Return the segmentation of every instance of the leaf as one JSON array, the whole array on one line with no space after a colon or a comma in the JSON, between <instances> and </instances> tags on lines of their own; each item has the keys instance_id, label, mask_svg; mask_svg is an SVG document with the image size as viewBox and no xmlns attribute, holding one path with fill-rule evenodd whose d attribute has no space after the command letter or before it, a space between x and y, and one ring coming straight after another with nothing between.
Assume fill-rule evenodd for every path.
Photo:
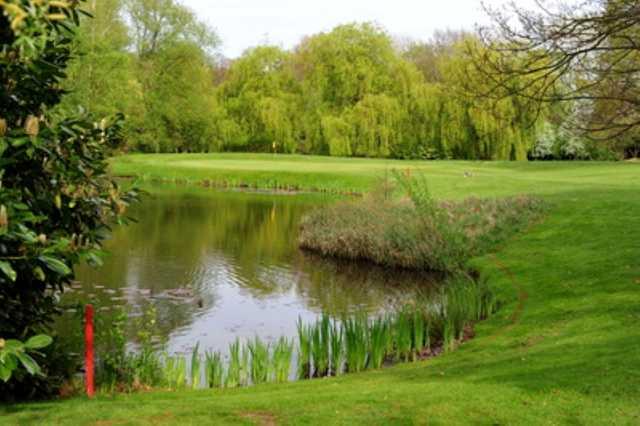
<instances>
[{"instance_id":1,"label":"leaf","mask_svg":"<svg viewBox=\"0 0 640 426\"><path fill-rule=\"evenodd\" d=\"M0 380L1 380L6 383L8 382L12 375L13 370L9 368L9 367L2 363L0 363Z\"/></svg>"},{"instance_id":2,"label":"leaf","mask_svg":"<svg viewBox=\"0 0 640 426\"><path fill-rule=\"evenodd\" d=\"M25 353L18 353L17 356L19 360L29 374L33 375L40 374L41 370L39 366L35 360L29 355Z\"/></svg>"},{"instance_id":3,"label":"leaf","mask_svg":"<svg viewBox=\"0 0 640 426\"><path fill-rule=\"evenodd\" d=\"M56 258L48 256L42 255L38 259L44 263L49 269L61 275L66 276L71 274L72 270L63 262Z\"/></svg>"},{"instance_id":4,"label":"leaf","mask_svg":"<svg viewBox=\"0 0 640 426\"><path fill-rule=\"evenodd\" d=\"M17 279L17 274L9 262L4 261L0 261L0 269L4 274L6 276L14 283Z\"/></svg>"},{"instance_id":5,"label":"leaf","mask_svg":"<svg viewBox=\"0 0 640 426\"><path fill-rule=\"evenodd\" d=\"M47 335L39 335L31 337L25 344L26 349L35 349L35 350L44 348L50 345L54 341L51 337Z\"/></svg>"}]
</instances>

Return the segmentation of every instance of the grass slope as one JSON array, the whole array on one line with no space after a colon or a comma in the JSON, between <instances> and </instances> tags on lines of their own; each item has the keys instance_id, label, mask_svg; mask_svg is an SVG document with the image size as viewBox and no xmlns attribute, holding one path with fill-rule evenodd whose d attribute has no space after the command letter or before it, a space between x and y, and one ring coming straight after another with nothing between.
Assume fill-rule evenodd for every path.
<instances>
[{"instance_id":1,"label":"grass slope","mask_svg":"<svg viewBox=\"0 0 640 426\"><path fill-rule=\"evenodd\" d=\"M286 182L309 188L316 185L329 189L366 189L387 165L414 166L424 169L437 196L504 195L524 192L542 194L552 206L547 218L491 254L473 261L490 278L491 286L508 302L496 317L478 326L476 338L455 352L433 360L334 379L265 386L237 390L123 395L89 401L79 398L61 402L39 403L0 408L0 424L77 425L196 424L640 424L640 266L638 261L640 218L640 164L555 163L531 164L442 162L438 163L401 163L382 161L327 159L324 167L318 158L246 156L214 156L220 160L205 161L206 156L135 156L120 158L113 164L116 172L128 174L137 168L138 173L188 177L194 180L228 178ZM471 171L475 177L465 178L463 172ZM279 171L295 165L295 171Z\"/></svg>"}]
</instances>

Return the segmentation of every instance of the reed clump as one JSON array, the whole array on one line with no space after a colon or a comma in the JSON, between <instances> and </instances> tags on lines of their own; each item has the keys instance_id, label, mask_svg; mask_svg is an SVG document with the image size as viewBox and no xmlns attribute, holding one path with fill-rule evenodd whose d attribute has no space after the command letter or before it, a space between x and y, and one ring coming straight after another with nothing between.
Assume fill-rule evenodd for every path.
<instances>
[{"instance_id":1,"label":"reed clump","mask_svg":"<svg viewBox=\"0 0 640 426\"><path fill-rule=\"evenodd\" d=\"M542 214L545 206L539 199L523 196L495 199L470 198L463 201L438 201L432 196L424 179L395 174L399 196L392 197L385 188L385 197L375 192L361 199L342 202L315 210L305 216L302 221L299 242L300 247L327 256L356 260L366 260L385 266L445 272L449 273L463 271L469 258L481 253L521 229Z\"/></svg>"}]
</instances>

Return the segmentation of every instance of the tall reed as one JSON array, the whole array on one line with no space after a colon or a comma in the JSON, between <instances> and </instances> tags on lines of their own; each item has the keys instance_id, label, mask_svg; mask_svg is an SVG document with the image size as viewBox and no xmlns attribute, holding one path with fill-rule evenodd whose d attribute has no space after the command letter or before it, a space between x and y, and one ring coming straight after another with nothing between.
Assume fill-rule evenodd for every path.
<instances>
[{"instance_id":1,"label":"tall reed","mask_svg":"<svg viewBox=\"0 0 640 426\"><path fill-rule=\"evenodd\" d=\"M168 388L177 390L184 388L186 384L187 368L186 358L178 355L172 356L165 354L163 368L163 375L165 379L165 384Z\"/></svg>"},{"instance_id":2,"label":"tall reed","mask_svg":"<svg viewBox=\"0 0 640 426\"><path fill-rule=\"evenodd\" d=\"M329 316L324 315L321 320L316 323L311 329L311 351L312 355L314 372L313 375L316 377L323 377L328 375L329 371L330 349L330 332L331 330Z\"/></svg>"},{"instance_id":3,"label":"tall reed","mask_svg":"<svg viewBox=\"0 0 640 426\"><path fill-rule=\"evenodd\" d=\"M229 350L229 363L225 386L229 388L237 387L241 385L241 353L240 342L238 339L230 345Z\"/></svg>"},{"instance_id":4,"label":"tall reed","mask_svg":"<svg viewBox=\"0 0 640 426\"><path fill-rule=\"evenodd\" d=\"M365 369L367 364L368 344L368 322L366 317L360 315L343 321L345 345L346 368L348 372L359 372Z\"/></svg>"},{"instance_id":5,"label":"tall reed","mask_svg":"<svg viewBox=\"0 0 640 426\"><path fill-rule=\"evenodd\" d=\"M297 327L299 341L298 360L298 375L300 379L311 378L312 371L311 366L311 349L312 331L310 326L303 324L302 319L298 318Z\"/></svg>"},{"instance_id":6,"label":"tall reed","mask_svg":"<svg viewBox=\"0 0 640 426\"><path fill-rule=\"evenodd\" d=\"M248 343L248 349L251 355L251 379L253 384L260 384L268 382L269 372L269 345L264 343L256 336L254 340Z\"/></svg>"},{"instance_id":7,"label":"tall reed","mask_svg":"<svg viewBox=\"0 0 640 426\"><path fill-rule=\"evenodd\" d=\"M199 353L199 342L195 347L192 352L191 361L191 367L190 384L193 389L197 389L200 387L201 377L201 359Z\"/></svg>"},{"instance_id":8,"label":"tall reed","mask_svg":"<svg viewBox=\"0 0 640 426\"><path fill-rule=\"evenodd\" d=\"M399 360L409 361L412 350L412 339L413 335L411 315L406 308L396 315L394 329L396 352L396 359Z\"/></svg>"},{"instance_id":9,"label":"tall reed","mask_svg":"<svg viewBox=\"0 0 640 426\"><path fill-rule=\"evenodd\" d=\"M369 334L370 338L369 346L370 350L368 368L378 369L381 368L384 362L389 344L388 343L388 337L390 333L390 328L386 318L377 318L372 322Z\"/></svg>"},{"instance_id":10,"label":"tall reed","mask_svg":"<svg viewBox=\"0 0 640 426\"><path fill-rule=\"evenodd\" d=\"M274 378L276 383L283 383L288 381L290 376L292 355L293 357L294 346L293 342L282 336L275 345L273 350L272 361Z\"/></svg>"},{"instance_id":11,"label":"tall reed","mask_svg":"<svg viewBox=\"0 0 640 426\"><path fill-rule=\"evenodd\" d=\"M344 335L343 328L339 326L337 322L334 321L333 325L331 327L331 336L330 343L331 357L330 364L331 373L333 376L337 376L341 374L344 354Z\"/></svg>"},{"instance_id":12,"label":"tall reed","mask_svg":"<svg viewBox=\"0 0 640 426\"><path fill-rule=\"evenodd\" d=\"M207 352L205 358L205 374L207 386L210 388L221 388L224 384L224 366L220 352Z\"/></svg>"},{"instance_id":13,"label":"tall reed","mask_svg":"<svg viewBox=\"0 0 640 426\"><path fill-rule=\"evenodd\" d=\"M417 360L425 346L425 319L423 313L418 309L414 309L413 318L413 355L414 361Z\"/></svg>"}]
</instances>

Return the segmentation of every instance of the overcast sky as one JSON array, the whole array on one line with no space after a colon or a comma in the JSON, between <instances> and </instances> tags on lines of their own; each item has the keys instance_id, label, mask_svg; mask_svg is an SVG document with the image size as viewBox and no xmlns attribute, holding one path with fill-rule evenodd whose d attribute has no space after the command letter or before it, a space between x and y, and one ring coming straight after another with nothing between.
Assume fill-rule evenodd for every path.
<instances>
[{"instance_id":1,"label":"overcast sky","mask_svg":"<svg viewBox=\"0 0 640 426\"><path fill-rule=\"evenodd\" d=\"M287 48L293 47L303 36L329 30L337 25L346 23L371 21L383 25L393 36L427 40L437 29L473 29L475 24L485 22L487 18L481 8L481 0L182 0L182 3L196 11L201 20L207 22L216 28L223 42L222 52L226 57L234 58L240 55L245 49L267 42ZM507 0L487 0L489 4L502 4ZM530 2L532 0L517 0L518 4Z\"/></svg>"}]
</instances>

